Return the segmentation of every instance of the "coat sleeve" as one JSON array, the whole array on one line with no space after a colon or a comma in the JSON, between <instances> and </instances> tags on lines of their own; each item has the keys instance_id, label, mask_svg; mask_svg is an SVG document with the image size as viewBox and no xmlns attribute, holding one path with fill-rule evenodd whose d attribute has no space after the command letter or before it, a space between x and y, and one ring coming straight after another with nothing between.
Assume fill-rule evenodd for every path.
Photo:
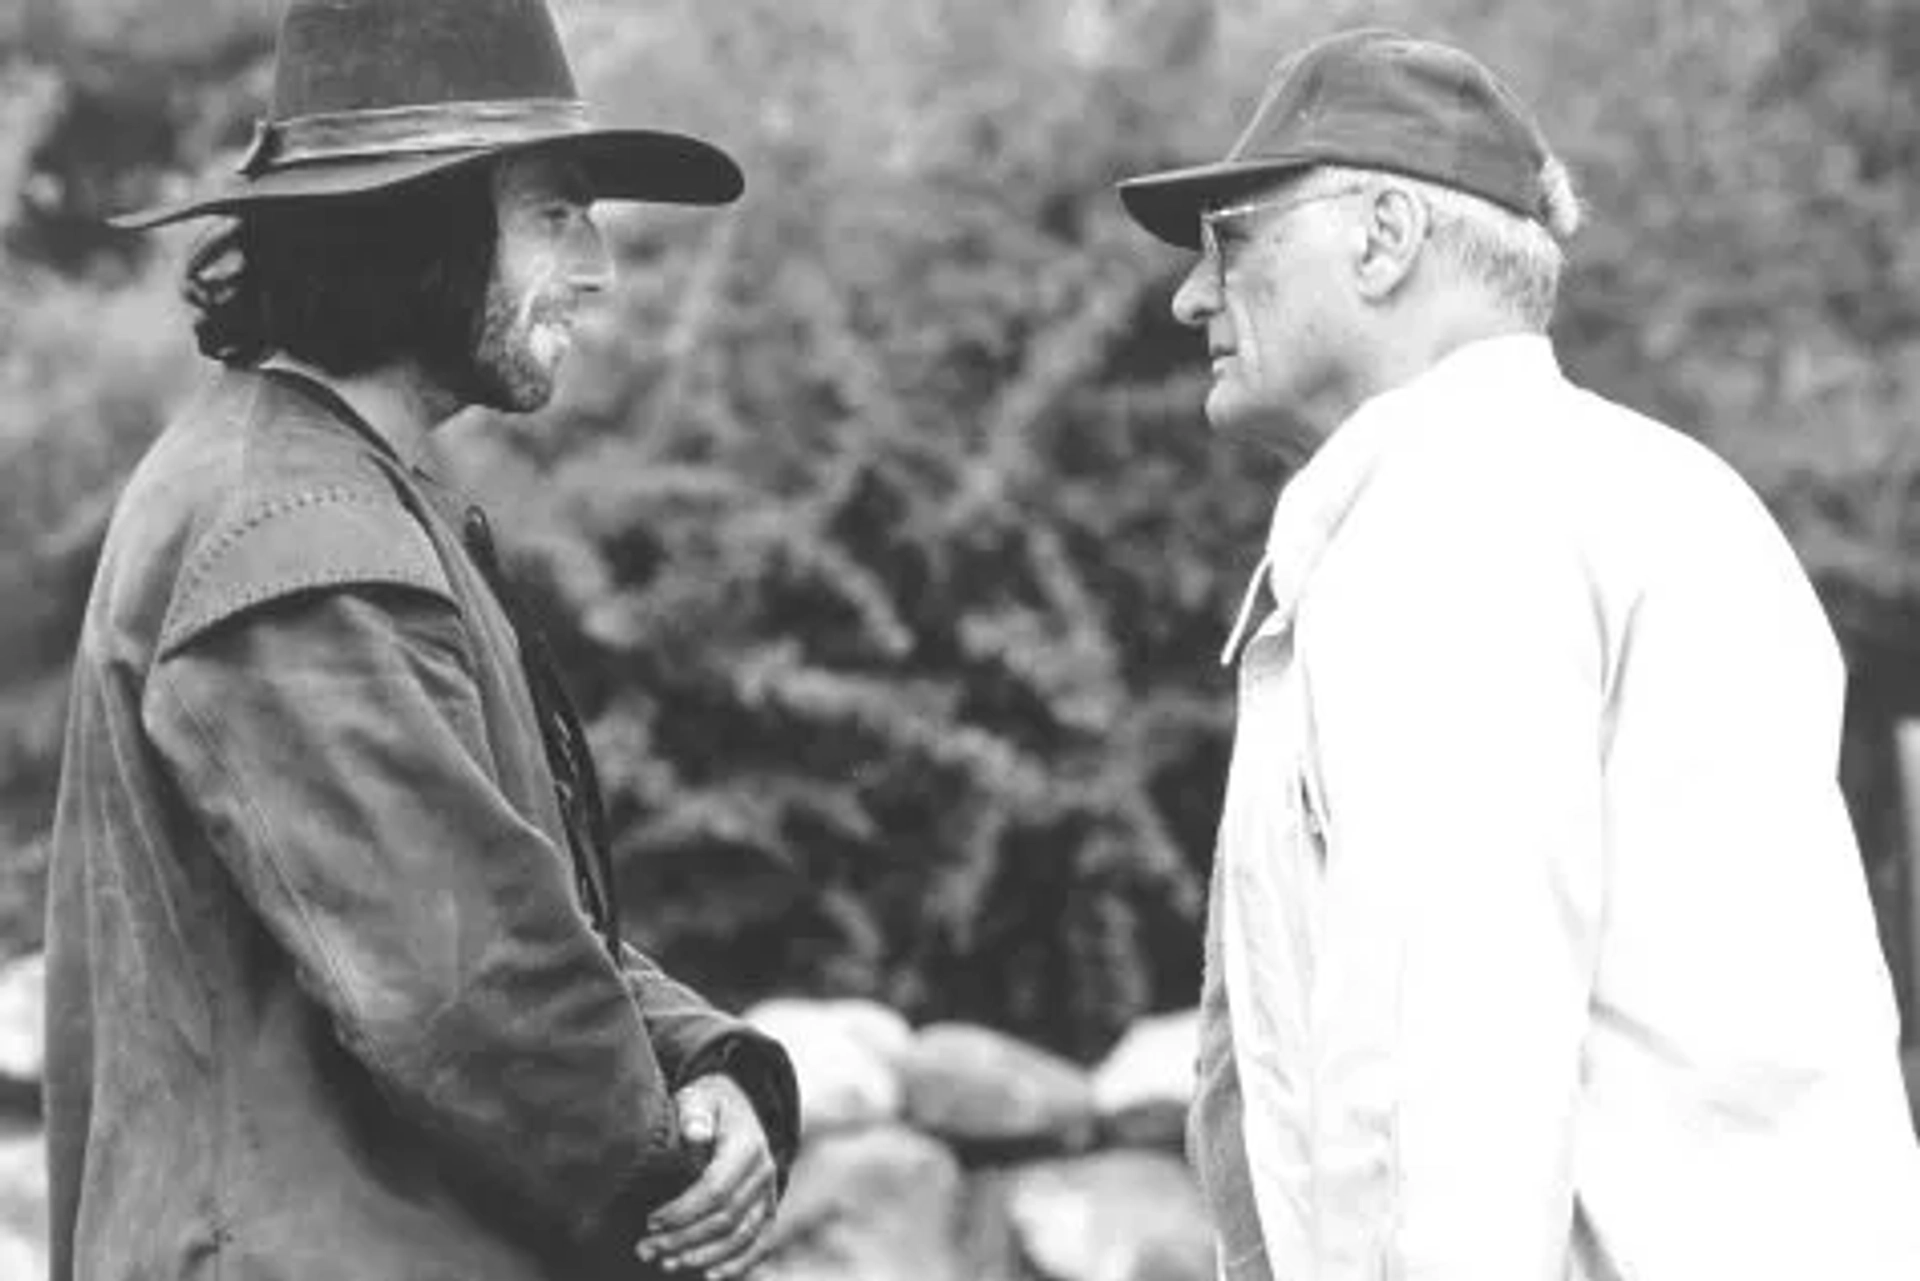
<instances>
[{"instance_id":1,"label":"coat sleeve","mask_svg":"<svg viewBox=\"0 0 1920 1281\"><path fill-rule=\"evenodd\" d=\"M1362 1216L1398 1268L1388 1274L1429 1281L1557 1281L1563 1274L1573 1210L1572 1138L1602 907L1604 836L1601 729L1605 645L1587 569L1571 537L1547 515L1449 492L1393 530L1358 529L1316 615L1303 617L1302 662L1318 773L1307 780L1325 837L1325 949L1318 980L1334 1029L1316 1068L1332 1103L1318 1144L1354 1158L1333 1163L1322 1189L1327 1214Z\"/></svg>"},{"instance_id":2,"label":"coat sleeve","mask_svg":"<svg viewBox=\"0 0 1920 1281\"><path fill-rule=\"evenodd\" d=\"M374 550L353 580L303 586L299 575L244 574L251 587L176 630L150 678L144 710L148 732L179 783L180 793L244 897L353 1055L398 1111L445 1149L445 1158L552 1233L591 1253L624 1251L640 1233L646 1211L681 1187L689 1176L666 1081L635 998L577 906L564 854L513 809L494 781L462 619L426 572L389 573Z\"/></svg>"},{"instance_id":3,"label":"coat sleeve","mask_svg":"<svg viewBox=\"0 0 1920 1281\"><path fill-rule=\"evenodd\" d=\"M700 1076L720 1072L734 1078L753 1103L784 1183L798 1148L800 1107L798 1088L790 1057L780 1043L738 1018L721 1013L691 989L671 977L641 952L629 945L624 950L623 969L630 991L642 1012L666 1075L675 1090Z\"/></svg>"}]
</instances>

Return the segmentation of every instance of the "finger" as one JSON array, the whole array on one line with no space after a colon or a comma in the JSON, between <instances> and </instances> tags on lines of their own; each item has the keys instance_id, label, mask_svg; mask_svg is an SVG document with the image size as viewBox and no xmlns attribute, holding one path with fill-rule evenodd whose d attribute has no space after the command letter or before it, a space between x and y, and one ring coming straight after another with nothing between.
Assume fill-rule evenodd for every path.
<instances>
[{"instance_id":1,"label":"finger","mask_svg":"<svg viewBox=\"0 0 1920 1281\"><path fill-rule=\"evenodd\" d=\"M763 1145L737 1128L723 1129L701 1176L675 1198L649 1216L648 1227L655 1233L672 1233L718 1211L730 1200L738 1197L748 1184L772 1173L772 1162Z\"/></svg>"},{"instance_id":2,"label":"finger","mask_svg":"<svg viewBox=\"0 0 1920 1281\"><path fill-rule=\"evenodd\" d=\"M702 1246L670 1256L667 1265L674 1270L700 1270L712 1275L714 1270L740 1262L748 1253L771 1220L770 1198L763 1196L753 1201L727 1234Z\"/></svg>"},{"instance_id":3,"label":"finger","mask_svg":"<svg viewBox=\"0 0 1920 1281\"><path fill-rule=\"evenodd\" d=\"M711 1281L734 1281L752 1271L769 1255L779 1234L772 1230L778 1220L776 1201L770 1197L767 1202L764 1225L755 1234L744 1251L733 1258L709 1268L707 1274Z\"/></svg>"},{"instance_id":4,"label":"finger","mask_svg":"<svg viewBox=\"0 0 1920 1281\"><path fill-rule=\"evenodd\" d=\"M730 1234L741 1221L748 1217L755 1206L767 1198L773 1184L770 1168L764 1176L755 1175L730 1188L711 1210L683 1226L669 1230L652 1232L638 1243L637 1252L644 1260L671 1259Z\"/></svg>"},{"instance_id":5,"label":"finger","mask_svg":"<svg viewBox=\"0 0 1920 1281\"><path fill-rule=\"evenodd\" d=\"M682 1139L688 1144L700 1149L713 1144L718 1128L716 1105L709 1099L702 1098L689 1101L689 1105L681 1109L680 1115Z\"/></svg>"},{"instance_id":6,"label":"finger","mask_svg":"<svg viewBox=\"0 0 1920 1281\"><path fill-rule=\"evenodd\" d=\"M749 1180L735 1189L709 1213L677 1229L651 1233L640 1242L646 1253L642 1256L656 1258L671 1257L702 1246L728 1234L773 1187L770 1178Z\"/></svg>"},{"instance_id":7,"label":"finger","mask_svg":"<svg viewBox=\"0 0 1920 1281\"><path fill-rule=\"evenodd\" d=\"M666 1264L673 1271L704 1271L719 1264L731 1261L746 1250L764 1227L764 1216L760 1208L761 1202L754 1202L746 1211L724 1234L706 1243L668 1256Z\"/></svg>"},{"instance_id":8,"label":"finger","mask_svg":"<svg viewBox=\"0 0 1920 1281\"><path fill-rule=\"evenodd\" d=\"M752 1179L753 1171L750 1162L737 1158L724 1159L718 1153L697 1180L675 1198L649 1216L647 1224L650 1235L670 1236L718 1214L725 1214L742 1196Z\"/></svg>"}]
</instances>

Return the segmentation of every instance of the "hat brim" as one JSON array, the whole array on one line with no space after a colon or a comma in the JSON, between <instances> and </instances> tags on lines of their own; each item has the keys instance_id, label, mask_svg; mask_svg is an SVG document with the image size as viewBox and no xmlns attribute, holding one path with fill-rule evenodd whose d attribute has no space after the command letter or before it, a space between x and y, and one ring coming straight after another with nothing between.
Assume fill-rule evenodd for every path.
<instances>
[{"instance_id":1,"label":"hat brim","mask_svg":"<svg viewBox=\"0 0 1920 1281\"><path fill-rule=\"evenodd\" d=\"M1205 207L1320 163L1318 158L1264 156L1257 159L1218 162L1149 174L1122 181L1117 188L1125 210L1140 226L1160 240L1180 248L1199 251L1201 243L1199 214Z\"/></svg>"},{"instance_id":2,"label":"hat brim","mask_svg":"<svg viewBox=\"0 0 1920 1281\"><path fill-rule=\"evenodd\" d=\"M599 130L563 134L504 145L419 155L394 155L293 165L234 181L224 189L185 202L151 207L108 219L116 228L144 230L197 217L231 215L267 205L373 196L391 192L414 182L506 156L536 151L554 152L580 164L594 199L714 206L734 202L744 190L744 176L735 161L721 149L688 135L652 130Z\"/></svg>"}]
</instances>

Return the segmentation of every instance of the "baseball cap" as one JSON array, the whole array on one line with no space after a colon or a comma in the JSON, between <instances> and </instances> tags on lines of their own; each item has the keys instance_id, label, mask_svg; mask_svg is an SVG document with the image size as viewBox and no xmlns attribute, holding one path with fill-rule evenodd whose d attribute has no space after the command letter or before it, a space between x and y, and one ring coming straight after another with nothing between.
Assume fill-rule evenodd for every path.
<instances>
[{"instance_id":1,"label":"baseball cap","mask_svg":"<svg viewBox=\"0 0 1920 1281\"><path fill-rule=\"evenodd\" d=\"M1161 240L1188 249L1200 248L1200 211L1222 199L1317 165L1332 164L1400 173L1478 196L1535 221L1545 222L1546 172L1551 153L1542 132L1518 99L1484 64L1457 48L1386 29L1364 28L1328 36L1279 63L1247 127L1220 162L1135 176L1118 185L1123 204L1135 221Z\"/></svg>"}]
</instances>

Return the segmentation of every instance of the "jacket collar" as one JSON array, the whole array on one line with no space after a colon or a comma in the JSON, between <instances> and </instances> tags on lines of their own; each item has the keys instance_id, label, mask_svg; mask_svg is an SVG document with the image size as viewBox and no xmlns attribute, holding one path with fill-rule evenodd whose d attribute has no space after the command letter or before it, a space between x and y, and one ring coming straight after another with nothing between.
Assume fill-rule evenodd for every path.
<instances>
[{"instance_id":1,"label":"jacket collar","mask_svg":"<svg viewBox=\"0 0 1920 1281\"><path fill-rule=\"evenodd\" d=\"M1408 383L1371 397L1339 425L1312 457L1284 485L1275 508L1263 556L1253 572L1220 658L1222 666L1233 666L1253 631L1280 631L1290 627L1310 577L1381 462L1408 433L1433 423L1517 376L1558 376L1558 365L1546 336L1528 333L1476 340L1452 351ZM1270 597L1271 612L1256 618L1263 597Z\"/></svg>"}]
</instances>

